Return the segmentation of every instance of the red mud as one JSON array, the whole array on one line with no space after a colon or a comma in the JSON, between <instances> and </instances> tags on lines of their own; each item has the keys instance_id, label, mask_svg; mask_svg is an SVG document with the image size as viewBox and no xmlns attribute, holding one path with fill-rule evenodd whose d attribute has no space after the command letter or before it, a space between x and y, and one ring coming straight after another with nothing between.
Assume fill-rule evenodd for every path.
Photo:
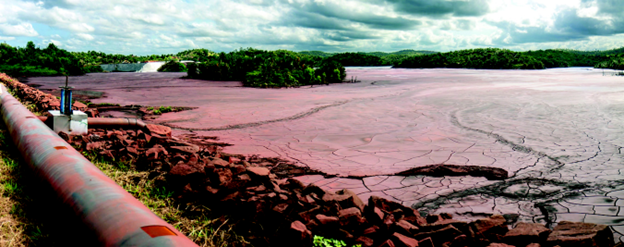
<instances>
[{"instance_id":1,"label":"red mud","mask_svg":"<svg viewBox=\"0 0 624 247\"><path fill-rule=\"evenodd\" d=\"M191 131L208 136L218 136L224 141L235 145L226 148L225 152L286 158L327 173L354 176L390 174L421 166L438 164L467 165L502 168L512 174L535 164L537 158L527 153L513 152L513 147L479 134L497 131L501 138L517 144L532 142L555 155L579 155L578 150L572 153L553 144L575 142L578 134L565 132L554 138L544 138L542 132L552 130L551 125L565 125L575 117L557 112L542 112L547 107L583 105L594 103L592 95L624 88L618 77L603 77L599 71L584 69L564 69L529 71L447 70L412 70L380 68L357 69L349 68L347 76L357 76L361 83L284 89L265 89L243 88L239 82L220 82L180 79L185 73L103 73L71 78L70 82L77 90L105 92L105 98L93 99L94 103L109 102L123 105L178 106L199 107L194 110L163 114L152 122L173 127L175 135ZM64 82L61 77L30 78L30 83L40 84L42 90L56 88ZM544 119L536 122L535 114L543 114ZM581 158L594 153L588 150L587 154L580 154Z\"/></svg>"}]
</instances>

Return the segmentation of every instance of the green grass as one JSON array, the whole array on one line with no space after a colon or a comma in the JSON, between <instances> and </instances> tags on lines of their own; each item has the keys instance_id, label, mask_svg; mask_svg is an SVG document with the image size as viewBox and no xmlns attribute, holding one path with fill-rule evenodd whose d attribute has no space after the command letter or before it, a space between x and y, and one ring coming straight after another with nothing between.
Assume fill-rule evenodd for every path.
<instances>
[{"instance_id":1,"label":"green grass","mask_svg":"<svg viewBox=\"0 0 624 247\"><path fill-rule=\"evenodd\" d=\"M334 239L328 238L323 238L325 237L315 235L313 238L313 246L316 247L345 247L347 246L345 242L341 240ZM353 246L354 247L362 247L360 246L362 245L358 244Z\"/></svg>"},{"instance_id":2,"label":"green grass","mask_svg":"<svg viewBox=\"0 0 624 247\"><path fill-rule=\"evenodd\" d=\"M152 106L146 108L148 111L152 111L152 114L156 115L160 115L164 113L173 112L177 110L178 109L170 106L161 106L157 108L151 107Z\"/></svg>"}]
</instances>

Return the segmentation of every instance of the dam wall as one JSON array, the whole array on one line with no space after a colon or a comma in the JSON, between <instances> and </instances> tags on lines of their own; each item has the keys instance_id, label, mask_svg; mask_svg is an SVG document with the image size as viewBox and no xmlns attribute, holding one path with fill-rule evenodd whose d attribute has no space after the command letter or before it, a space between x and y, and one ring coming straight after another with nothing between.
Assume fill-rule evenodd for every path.
<instances>
[{"instance_id":1,"label":"dam wall","mask_svg":"<svg viewBox=\"0 0 624 247\"><path fill-rule=\"evenodd\" d=\"M166 62L152 62L148 63L139 63L117 64L102 64L100 65L104 71L108 71L110 72L114 71L129 72L157 72L158 68L160 68Z\"/></svg>"}]
</instances>

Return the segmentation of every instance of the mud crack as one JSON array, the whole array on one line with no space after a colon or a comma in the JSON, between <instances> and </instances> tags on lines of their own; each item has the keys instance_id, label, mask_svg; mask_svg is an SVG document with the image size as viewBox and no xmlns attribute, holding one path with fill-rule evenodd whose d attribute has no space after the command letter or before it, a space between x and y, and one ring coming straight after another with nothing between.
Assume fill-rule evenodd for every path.
<instances>
[{"instance_id":1,"label":"mud crack","mask_svg":"<svg viewBox=\"0 0 624 247\"><path fill-rule=\"evenodd\" d=\"M550 171L558 170L566 164L558 160L558 158L549 155L543 152L534 150L530 147L518 144L506 139L502 136L498 134L462 125L459 121L456 115L456 112L453 112L450 117L451 117L451 123L456 126L463 129L472 131L487 135L489 137L496 139L496 141L504 145L511 147L513 151L524 153L531 154L540 158L544 158L554 162L556 167Z\"/></svg>"},{"instance_id":2,"label":"mud crack","mask_svg":"<svg viewBox=\"0 0 624 247\"><path fill-rule=\"evenodd\" d=\"M192 128L182 127L170 124L172 122L162 122L158 124L172 128L182 130L203 131L219 131L255 127L267 124L280 122L289 121L300 119L311 115L328 108L340 106L345 104L350 101L342 101L333 104L316 107L304 112L291 116L283 118L255 122L240 124L229 125L217 127L209 128Z\"/></svg>"}]
</instances>

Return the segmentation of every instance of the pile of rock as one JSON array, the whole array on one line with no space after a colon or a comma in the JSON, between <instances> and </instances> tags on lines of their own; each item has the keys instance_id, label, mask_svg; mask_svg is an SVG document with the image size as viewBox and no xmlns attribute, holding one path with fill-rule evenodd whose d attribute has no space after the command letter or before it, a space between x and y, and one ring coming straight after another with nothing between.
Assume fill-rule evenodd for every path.
<instances>
[{"instance_id":1,"label":"pile of rock","mask_svg":"<svg viewBox=\"0 0 624 247\"><path fill-rule=\"evenodd\" d=\"M34 111L41 112L49 110L60 110L60 100L56 97L50 94L45 93L38 90L20 82L17 80L10 77L3 73L0 73L0 80L7 88L16 93L17 97L18 97L23 101L29 102L35 107ZM79 110L87 113L89 117L93 117L97 116L97 110L93 111L88 109L87 105L77 101L73 105L73 110Z\"/></svg>"},{"instance_id":2,"label":"pile of rock","mask_svg":"<svg viewBox=\"0 0 624 247\"><path fill-rule=\"evenodd\" d=\"M173 138L168 127L148 124L145 129L131 130L112 130L96 129L83 136L61 135L68 141L82 151L94 151L103 156L133 163L138 169L151 171L154 177L174 189L179 199L184 201L209 205L211 209L245 218L249 229L264 228L261 232L250 230L253 234L247 236L255 245L286 246L311 246L313 235L344 240L349 244L360 244L365 247L372 246L579 246L613 246L613 238L609 227L591 224L562 222L552 232L541 224L519 223L509 231L509 222L502 216L494 216L469 223L452 219L450 214L422 216L417 210L374 196L365 203L354 193L348 190L333 192L324 190L312 184L305 186L297 180L289 177L315 172L282 160L224 154L221 147L228 144L218 142L216 138L189 135Z\"/></svg>"},{"instance_id":3,"label":"pile of rock","mask_svg":"<svg viewBox=\"0 0 624 247\"><path fill-rule=\"evenodd\" d=\"M21 100L30 102L36 107L36 111L54 110L58 110L60 106L60 100L54 96L40 91L36 89L26 85L13 78L6 76L6 74L0 73L0 79L5 85L9 89L16 93L16 94Z\"/></svg>"}]
</instances>

